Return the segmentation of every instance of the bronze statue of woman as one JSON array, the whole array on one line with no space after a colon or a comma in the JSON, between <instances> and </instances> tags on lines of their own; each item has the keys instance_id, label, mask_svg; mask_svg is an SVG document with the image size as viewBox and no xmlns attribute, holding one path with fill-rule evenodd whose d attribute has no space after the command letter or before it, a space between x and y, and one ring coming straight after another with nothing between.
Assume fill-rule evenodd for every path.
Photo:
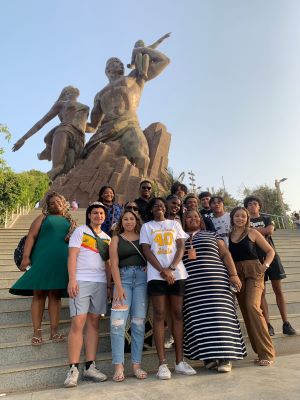
<instances>
[{"instance_id":1,"label":"bronze statue of woman","mask_svg":"<svg viewBox=\"0 0 300 400\"><path fill-rule=\"evenodd\" d=\"M75 164L82 154L85 142L85 132L94 132L95 129L90 126L87 122L89 111L89 107L78 102L77 99L80 93L78 89L72 86L67 86L62 91L58 99L47 113L21 138L14 144L12 150L16 151L24 145L25 141L37 132L57 115L62 123L55 127L45 136L44 141L47 147L37 156L41 160L45 160L52 161L52 168L48 173L49 177L53 180L60 175L66 174Z\"/></svg>"}]
</instances>

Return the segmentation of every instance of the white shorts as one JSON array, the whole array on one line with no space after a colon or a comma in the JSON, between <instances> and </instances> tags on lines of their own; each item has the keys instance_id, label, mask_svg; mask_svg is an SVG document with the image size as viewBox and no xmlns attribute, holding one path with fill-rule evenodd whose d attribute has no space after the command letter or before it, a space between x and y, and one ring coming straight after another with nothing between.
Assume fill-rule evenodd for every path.
<instances>
[{"instance_id":1,"label":"white shorts","mask_svg":"<svg viewBox=\"0 0 300 400\"><path fill-rule=\"evenodd\" d=\"M107 283L101 282L79 281L78 280L79 292L75 298L70 298L69 300L70 316L73 317L79 315L90 313L100 315L106 313L107 305Z\"/></svg>"}]
</instances>

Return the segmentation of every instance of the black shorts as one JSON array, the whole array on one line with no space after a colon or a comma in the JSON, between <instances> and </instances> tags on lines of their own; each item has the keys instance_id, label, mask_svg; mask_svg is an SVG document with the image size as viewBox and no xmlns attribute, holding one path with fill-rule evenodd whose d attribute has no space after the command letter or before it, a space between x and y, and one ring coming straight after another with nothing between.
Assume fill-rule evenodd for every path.
<instances>
[{"instance_id":1,"label":"black shorts","mask_svg":"<svg viewBox=\"0 0 300 400\"><path fill-rule=\"evenodd\" d=\"M180 280L176 280L174 284L170 285L164 280L152 280L148 282L148 295L151 296L169 296L173 295L178 296L182 296L183 298L185 291L185 281L186 280L182 279Z\"/></svg>"},{"instance_id":2,"label":"black shorts","mask_svg":"<svg viewBox=\"0 0 300 400\"><path fill-rule=\"evenodd\" d=\"M276 253L275 252L275 256L269 268L266 270L264 280L266 281L271 280L281 280L285 278L286 278L286 274L280 258L278 254Z\"/></svg>"}]
</instances>

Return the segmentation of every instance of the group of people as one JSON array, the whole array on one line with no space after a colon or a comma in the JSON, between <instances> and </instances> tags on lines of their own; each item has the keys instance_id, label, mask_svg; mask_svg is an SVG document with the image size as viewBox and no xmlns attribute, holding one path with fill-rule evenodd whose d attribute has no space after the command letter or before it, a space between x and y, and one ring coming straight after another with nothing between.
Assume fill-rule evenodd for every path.
<instances>
[{"instance_id":1,"label":"group of people","mask_svg":"<svg viewBox=\"0 0 300 400\"><path fill-rule=\"evenodd\" d=\"M68 296L71 319L71 326L68 338L69 369L64 386L73 388L78 383L80 354L84 342L86 360L82 378L100 382L108 378L95 364L99 335L99 317L107 311L108 298L111 300L110 329L112 360L114 367L113 381L121 382L125 380L124 355L126 331L130 328L132 373L138 379L147 379L147 373L142 367L142 359L149 299L152 309L153 333L158 359L158 379L171 379L171 373L166 360L165 338L166 326L170 330L175 349L175 373L193 376L197 372L184 358L203 361L206 369L230 373L233 361L246 357L246 349L236 311L236 298L241 310L252 348L257 355L256 363L260 366L269 366L274 362L275 352L270 335L276 334L269 320L264 281L270 278L283 321L283 334L297 334L287 319L286 307L280 282L286 276L271 239L275 224L271 220L260 215L261 200L254 196L246 198L243 207L236 207L229 213L225 212L223 199L204 191L198 196L188 192L186 186L179 182L175 183L167 199L152 196L152 182L145 180L140 183L140 197L121 206L115 202L115 193L113 187L105 186L100 189L98 201L91 203L86 210L86 224L77 228L68 211L68 204L62 196L54 192L47 196L42 214L33 222L26 240L21 268L26 271L10 290L12 294L32 296L33 345L42 345L42 319L47 296L51 330L49 340L60 341L65 339L58 331L61 297Z\"/></svg>"}]
</instances>

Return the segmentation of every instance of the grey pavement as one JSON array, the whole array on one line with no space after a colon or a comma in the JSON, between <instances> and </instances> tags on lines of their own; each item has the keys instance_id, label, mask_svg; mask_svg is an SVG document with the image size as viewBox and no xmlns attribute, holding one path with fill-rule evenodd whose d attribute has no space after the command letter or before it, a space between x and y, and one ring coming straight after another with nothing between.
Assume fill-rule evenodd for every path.
<instances>
[{"instance_id":1,"label":"grey pavement","mask_svg":"<svg viewBox=\"0 0 300 400\"><path fill-rule=\"evenodd\" d=\"M195 400L220 400L224 399L233 400L300 400L300 354L279 356L271 367L260 367L255 365L251 359L236 362L231 373L225 373L221 374L214 371L208 371L201 367L197 369L197 375L188 377L173 373L170 381L160 381L155 377L155 373L149 374L149 378L143 381L139 381L135 378L129 376L124 382L115 383L110 380L102 383L80 383L77 388L67 389L50 389L34 392L29 392L7 395L0 398L4 400L83 400L97 400L101 398L107 400L136 400L140 399L147 400Z\"/></svg>"}]
</instances>

